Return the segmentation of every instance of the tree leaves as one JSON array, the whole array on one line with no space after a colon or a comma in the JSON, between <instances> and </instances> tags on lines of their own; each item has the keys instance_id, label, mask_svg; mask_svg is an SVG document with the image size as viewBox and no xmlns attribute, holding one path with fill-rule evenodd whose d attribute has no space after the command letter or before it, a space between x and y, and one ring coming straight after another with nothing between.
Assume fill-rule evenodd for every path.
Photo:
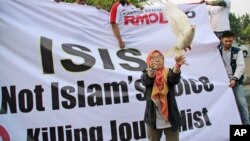
<instances>
[{"instance_id":1,"label":"tree leaves","mask_svg":"<svg viewBox=\"0 0 250 141\"><path fill-rule=\"evenodd\" d=\"M250 42L250 17L248 13L246 13L240 16L241 15L236 16L234 13L230 13L229 17L231 29L236 35L236 39L239 43L244 44L249 44Z\"/></svg>"}]
</instances>

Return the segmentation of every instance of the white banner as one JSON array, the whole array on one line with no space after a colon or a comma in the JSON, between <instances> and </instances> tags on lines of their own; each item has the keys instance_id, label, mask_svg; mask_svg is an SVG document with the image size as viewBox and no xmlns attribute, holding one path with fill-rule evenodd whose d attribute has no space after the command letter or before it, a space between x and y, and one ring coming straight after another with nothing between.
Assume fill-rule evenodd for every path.
<instances>
[{"instance_id":1,"label":"white banner","mask_svg":"<svg viewBox=\"0 0 250 141\"><path fill-rule=\"evenodd\" d=\"M141 83L140 76L145 65L145 61L148 51L155 49L165 51L174 46L176 41L167 21L162 14L161 7L146 7L143 11L137 10L124 13L126 20L123 27L122 34L126 45L126 49L120 49L117 41L113 34L109 21L109 13L91 6L84 6L67 3L57 3L48 1L20 0L0 0L0 58L1 62L0 73L0 84L1 88L0 103L0 140L9 141L41 140L46 141L104 141L147 140L145 125L143 121L145 106L144 88ZM179 84L175 87L177 100L183 123L180 129L180 137L182 141L224 141L229 140L229 125L241 123L232 90L228 86L228 79L219 53L217 49L218 40L211 30L205 4L178 5L196 26L196 32L191 51L185 54L187 61L191 66L182 66L182 78ZM175 64L173 57L168 57L165 61L166 66L171 67Z\"/></svg>"}]
</instances>

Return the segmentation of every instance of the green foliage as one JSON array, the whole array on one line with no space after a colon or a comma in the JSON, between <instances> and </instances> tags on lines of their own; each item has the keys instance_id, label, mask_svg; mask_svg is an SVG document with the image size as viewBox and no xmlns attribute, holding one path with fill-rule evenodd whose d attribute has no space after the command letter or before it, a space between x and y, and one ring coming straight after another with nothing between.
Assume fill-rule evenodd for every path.
<instances>
[{"instance_id":1,"label":"green foliage","mask_svg":"<svg viewBox=\"0 0 250 141\"><path fill-rule=\"evenodd\" d=\"M230 21L231 30L236 34L236 39L239 43L244 44L250 44L250 17L248 13L245 14L240 16L238 15L237 17L234 13L230 13L229 17Z\"/></svg>"},{"instance_id":2,"label":"green foliage","mask_svg":"<svg viewBox=\"0 0 250 141\"><path fill-rule=\"evenodd\" d=\"M71 3L75 2L75 0L62 0L62 1Z\"/></svg>"},{"instance_id":3,"label":"green foliage","mask_svg":"<svg viewBox=\"0 0 250 141\"><path fill-rule=\"evenodd\" d=\"M88 4L91 5L95 6L99 6L99 7L108 11L110 11L111 8L113 4L119 1L120 0L88 0ZM129 0L129 2L131 2L134 6L139 7L140 7L140 3L146 0Z\"/></svg>"},{"instance_id":4,"label":"green foliage","mask_svg":"<svg viewBox=\"0 0 250 141\"><path fill-rule=\"evenodd\" d=\"M87 0L87 4L90 5L99 7L106 10L106 11L110 11L111 8L113 4L117 2L118 1L120 0ZM131 2L134 6L139 7L140 7L140 3L144 2L145 1L147 0L129 0L129 2ZM63 0L61 1L72 3L76 1L77 0Z\"/></svg>"},{"instance_id":5,"label":"green foliage","mask_svg":"<svg viewBox=\"0 0 250 141\"><path fill-rule=\"evenodd\" d=\"M91 5L95 6L99 6L99 7L108 11L110 11L110 10L112 6L117 0L88 0L88 4Z\"/></svg>"},{"instance_id":6,"label":"green foliage","mask_svg":"<svg viewBox=\"0 0 250 141\"><path fill-rule=\"evenodd\" d=\"M238 20L239 22L239 20L234 13L230 13L229 17L231 30L235 33L236 37L238 37L239 37L240 33L240 26ZM235 39L237 40L238 38Z\"/></svg>"}]
</instances>

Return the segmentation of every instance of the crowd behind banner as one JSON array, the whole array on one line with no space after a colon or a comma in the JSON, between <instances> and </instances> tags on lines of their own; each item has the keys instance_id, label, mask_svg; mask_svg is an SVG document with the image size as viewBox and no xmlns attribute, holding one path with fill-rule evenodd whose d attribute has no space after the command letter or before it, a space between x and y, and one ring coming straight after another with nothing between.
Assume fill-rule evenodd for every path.
<instances>
[{"instance_id":1,"label":"crowd behind banner","mask_svg":"<svg viewBox=\"0 0 250 141\"><path fill-rule=\"evenodd\" d=\"M89 6L82 7L77 5L66 3L53 3L45 1L21 0L4 1L0 0L0 58L2 67L0 67L0 83L1 87L0 102L0 137L16 141L32 139L38 140L109 140L113 141L120 140L147 140L143 117L145 105L144 88L141 83L140 76L146 65L145 59L150 50L157 49L164 52L174 46L176 39L167 23L162 23L161 7L145 7L144 12L128 11L127 14L136 18L146 16L150 22L144 22L134 25L128 21L123 34L126 45L126 49L120 49L109 22L109 12ZM198 141L202 140L209 141L222 141L229 140L229 125L241 123L232 90L227 86L228 79L217 46L219 42L209 24L207 9L205 5L197 4L184 5L177 5L188 14L190 20L196 24L196 32L191 51L185 54L187 61L190 65L182 67L182 77L180 83L175 87L176 97L183 122L180 131L180 141ZM173 57L167 57L165 62L169 67L174 66ZM156 17L158 21L151 21Z\"/></svg>"}]
</instances>

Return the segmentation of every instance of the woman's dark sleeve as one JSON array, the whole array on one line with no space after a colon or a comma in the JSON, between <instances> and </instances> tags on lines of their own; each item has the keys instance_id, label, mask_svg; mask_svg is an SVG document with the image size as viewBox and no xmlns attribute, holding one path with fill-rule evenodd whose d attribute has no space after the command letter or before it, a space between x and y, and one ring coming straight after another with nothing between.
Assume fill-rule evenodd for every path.
<instances>
[{"instance_id":1,"label":"woman's dark sleeve","mask_svg":"<svg viewBox=\"0 0 250 141\"><path fill-rule=\"evenodd\" d=\"M144 86L152 86L154 83L154 78L150 78L147 73L147 71L143 71L143 72L141 76L141 81Z\"/></svg>"},{"instance_id":2,"label":"woman's dark sleeve","mask_svg":"<svg viewBox=\"0 0 250 141\"><path fill-rule=\"evenodd\" d=\"M173 69L169 69L168 78L168 84L173 86L179 83L179 82L181 78L181 72L176 74L173 72Z\"/></svg>"}]
</instances>

